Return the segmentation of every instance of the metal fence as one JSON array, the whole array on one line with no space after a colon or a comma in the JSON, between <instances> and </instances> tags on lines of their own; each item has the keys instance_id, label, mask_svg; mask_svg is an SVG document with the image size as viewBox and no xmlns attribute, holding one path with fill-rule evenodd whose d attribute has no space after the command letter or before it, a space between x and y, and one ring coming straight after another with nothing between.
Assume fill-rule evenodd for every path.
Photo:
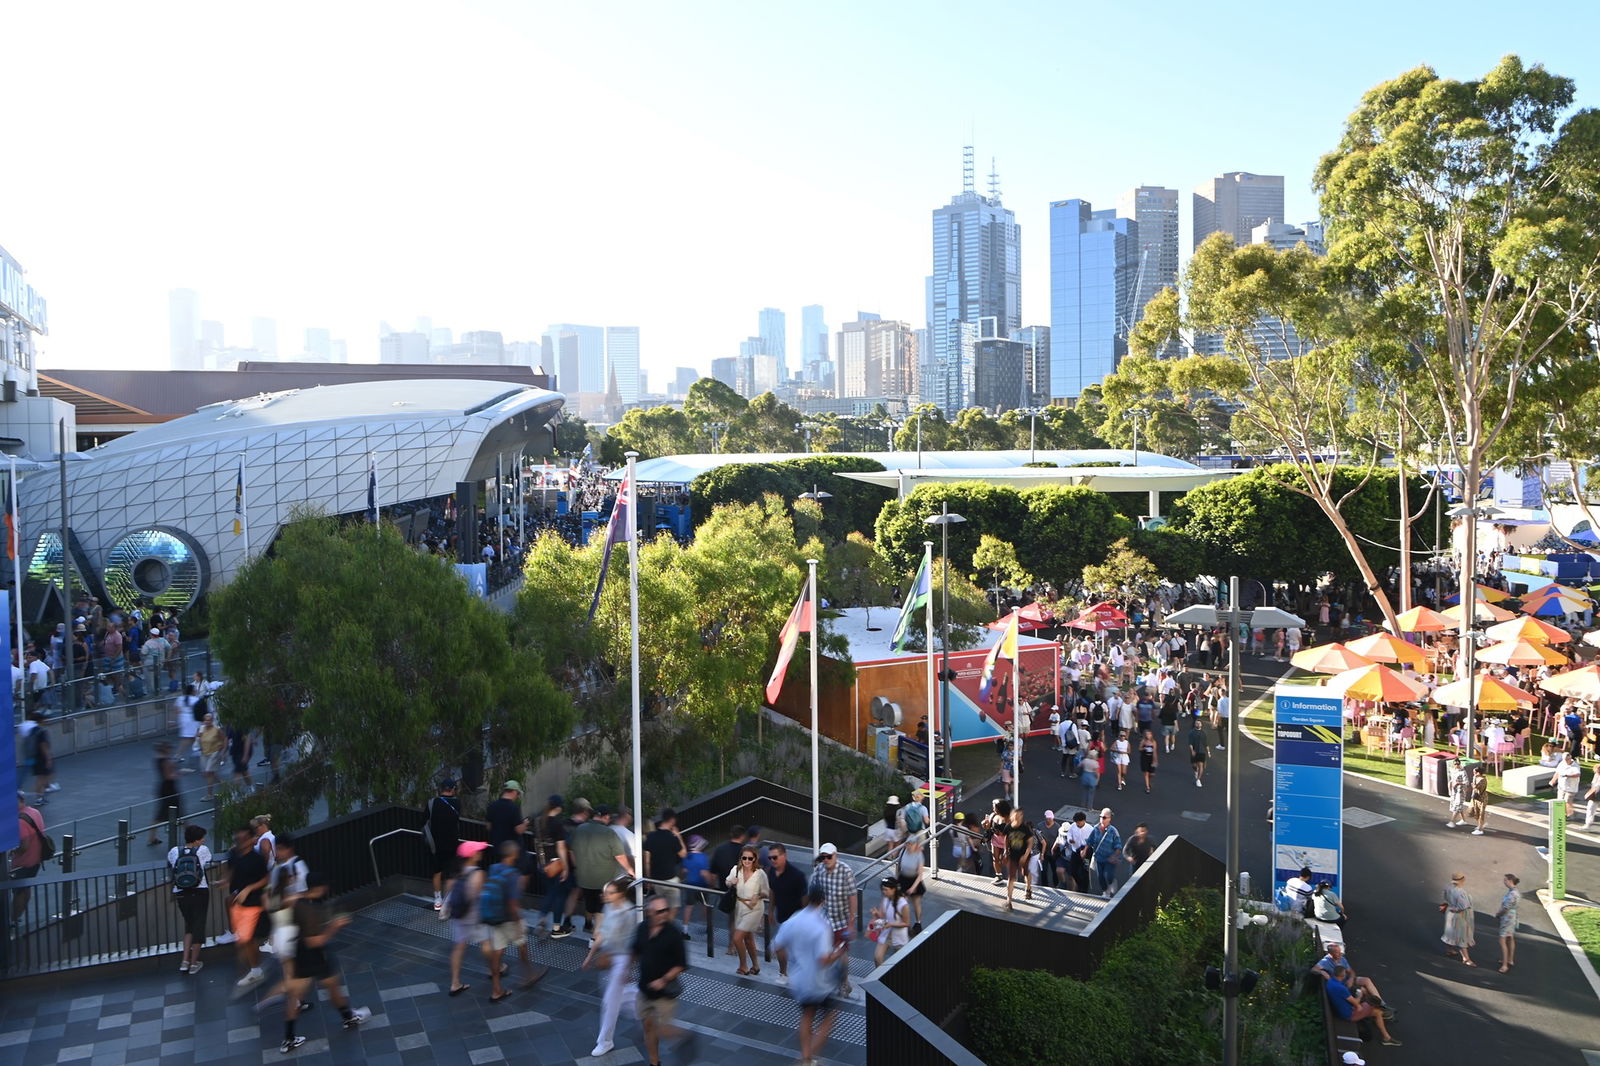
<instances>
[{"instance_id":1,"label":"metal fence","mask_svg":"<svg viewBox=\"0 0 1600 1066\"><path fill-rule=\"evenodd\" d=\"M678 808L679 825L686 836L692 831L701 834L714 844L726 839L732 826L761 825L766 837L790 843L811 841L811 796L755 777L745 777L725 787L697 798ZM865 843L871 822L863 814L824 800L820 805L822 839L835 843L841 850L850 851Z\"/></svg>"},{"instance_id":2,"label":"metal fence","mask_svg":"<svg viewBox=\"0 0 1600 1066\"><path fill-rule=\"evenodd\" d=\"M170 701L182 692L182 686L198 672L207 681L215 680L220 666L212 658L208 646L199 645L167 660L159 670L153 667L129 667L92 673L71 683L57 682L37 693L29 692L24 706L15 706L14 715L19 722L26 712L38 710L45 714L54 754L60 756L171 731Z\"/></svg>"}]
</instances>

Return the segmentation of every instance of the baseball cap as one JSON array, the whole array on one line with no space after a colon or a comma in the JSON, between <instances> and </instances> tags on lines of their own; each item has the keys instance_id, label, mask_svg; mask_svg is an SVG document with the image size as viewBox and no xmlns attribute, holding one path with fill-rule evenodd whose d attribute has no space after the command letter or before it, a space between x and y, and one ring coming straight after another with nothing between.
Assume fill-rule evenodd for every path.
<instances>
[{"instance_id":1,"label":"baseball cap","mask_svg":"<svg viewBox=\"0 0 1600 1066\"><path fill-rule=\"evenodd\" d=\"M598 816L608 816L612 814L612 807L608 804L603 803L598 805L594 808L594 814Z\"/></svg>"},{"instance_id":2,"label":"baseball cap","mask_svg":"<svg viewBox=\"0 0 1600 1066\"><path fill-rule=\"evenodd\" d=\"M819 850L819 855L833 855L837 854L837 846L830 842L822 844Z\"/></svg>"},{"instance_id":3,"label":"baseball cap","mask_svg":"<svg viewBox=\"0 0 1600 1066\"><path fill-rule=\"evenodd\" d=\"M488 844L483 841L470 840L461 842L458 846L457 851L457 855L462 858L469 858L488 848Z\"/></svg>"},{"instance_id":4,"label":"baseball cap","mask_svg":"<svg viewBox=\"0 0 1600 1066\"><path fill-rule=\"evenodd\" d=\"M513 780L508 780L503 784L501 792L514 791L519 794L523 794L523 789L519 781Z\"/></svg>"},{"instance_id":5,"label":"baseball cap","mask_svg":"<svg viewBox=\"0 0 1600 1066\"><path fill-rule=\"evenodd\" d=\"M1354 1051L1348 1051L1343 1054L1342 1062L1348 1066L1366 1066L1366 1062Z\"/></svg>"},{"instance_id":6,"label":"baseball cap","mask_svg":"<svg viewBox=\"0 0 1600 1066\"><path fill-rule=\"evenodd\" d=\"M451 778L446 778L440 782L438 787L441 791L453 789L457 787L457 783L455 779Z\"/></svg>"},{"instance_id":7,"label":"baseball cap","mask_svg":"<svg viewBox=\"0 0 1600 1066\"><path fill-rule=\"evenodd\" d=\"M593 807L587 799L580 797L574 801L574 810L578 812L593 812Z\"/></svg>"},{"instance_id":8,"label":"baseball cap","mask_svg":"<svg viewBox=\"0 0 1600 1066\"><path fill-rule=\"evenodd\" d=\"M552 794L547 801L547 807L552 808L565 807L565 802L564 797L559 794Z\"/></svg>"}]
</instances>

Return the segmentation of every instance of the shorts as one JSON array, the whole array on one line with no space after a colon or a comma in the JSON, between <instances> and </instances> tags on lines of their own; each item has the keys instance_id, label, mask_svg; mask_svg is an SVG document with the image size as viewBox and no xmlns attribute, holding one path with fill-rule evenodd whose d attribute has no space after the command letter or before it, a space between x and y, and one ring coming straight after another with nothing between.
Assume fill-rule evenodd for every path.
<instances>
[{"instance_id":1,"label":"shorts","mask_svg":"<svg viewBox=\"0 0 1600 1066\"><path fill-rule=\"evenodd\" d=\"M332 977L338 972L338 966L332 951L327 948L317 948L301 947L293 959L295 980L320 980Z\"/></svg>"},{"instance_id":2,"label":"shorts","mask_svg":"<svg viewBox=\"0 0 1600 1066\"><path fill-rule=\"evenodd\" d=\"M210 892L208 888L197 888L178 892L175 897L177 907L184 920L184 930L186 935L203 943L210 900Z\"/></svg>"},{"instance_id":3,"label":"shorts","mask_svg":"<svg viewBox=\"0 0 1600 1066\"><path fill-rule=\"evenodd\" d=\"M216 774L222 769L223 752L219 751L208 754L202 753L200 759L200 768L203 773Z\"/></svg>"},{"instance_id":4,"label":"shorts","mask_svg":"<svg viewBox=\"0 0 1600 1066\"><path fill-rule=\"evenodd\" d=\"M585 914L598 914L602 912L604 906L602 896L602 889L598 888L592 889L582 887L581 891Z\"/></svg>"},{"instance_id":5,"label":"shorts","mask_svg":"<svg viewBox=\"0 0 1600 1066\"><path fill-rule=\"evenodd\" d=\"M917 884L918 877L907 877L902 875L898 878L902 893L909 896L915 896L926 895L926 884L924 879L923 884ZM915 890L912 885L916 885Z\"/></svg>"},{"instance_id":6,"label":"shorts","mask_svg":"<svg viewBox=\"0 0 1600 1066\"><path fill-rule=\"evenodd\" d=\"M1191 754L1191 764L1197 766L1206 764L1207 756L1205 752L1196 752Z\"/></svg>"},{"instance_id":7,"label":"shorts","mask_svg":"<svg viewBox=\"0 0 1600 1066\"><path fill-rule=\"evenodd\" d=\"M1163 723L1160 730L1161 734L1164 738L1170 738L1175 736L1177 731L1177 727L1176 723L1169 724Z\"/></svg>"},{"instance_id":8,"label":"shorts","mask_svg":"<svg viewBox=\"0 0 1600 1066\"><path fill-rule=\"evenodd\" d=\"M36 877L42 868L42 864L36 864L26 867L22 867L11 870L9 876L10 880L14 881L30 879Z\"/></svg>"},{"instance_id":9,"label":"shorts","mask_svg":"<svg viewBox=\"0 0 1600 1066\"><path fill-rule=\"evenodd\" d=\"M668 887L664 885L653 885L654 893L666 902L670 908L677 909L681 903L682 891L675 887ZM676 883L679 879L675 877L668 879Z\"/></svg>"},{"instance_id":10,"label":"shorts","mask_svg":"<svg viewBox=\"0 0 1600 1066\"><path fill-rule=\"evenodd\" d=\"M487 939L485 931L487 927L477 922L470 922L463 919L450 919L449 923L452 944L481 944Z\"/></svg>"},{"instance_id":11,"label":"shorts","mask_svg":"<svg viewBox=\"0 0 1600 1066\"><path fill-rule=\"evenodd\" d=\"M263 908L257 906L248 906L235 903L230 906L230 926L236 938L242 942L253 941Z\"/></svg>"},{"instance_id":12,"label":"shorts","mask_svg":"<svg viewBox=\"0 0 1600 1066\"><path fill-rule=\"evenodd\" d=\"M430 872L434 874L443 875L449 874L453 860L454 852L454 847L430 851Z\"/></svg>"},{"instance_id":13,"label":"shorts","mask_svg":"<svg viewBox=\"0 0 1600 1066\"><path fill-rule=\"evenodd\" d=\"M1364 1000L1353 1008L1352 1014L1349 1020L1354 1021L1360 1021L1372 1016L1376 1013L1376 1009L1373 1004Z\"/></svg>"},{"instance_id":14,"label":"shorts","mask_svg":"<svg viewBox=\"0 0 1600 1066\"><path fill-rule=\"evenodd\" d=\"M493 951L503 951L513 948L523 940L524 930L520 920L513 920L496 925L485 925L487 941Z\"/></svg>"},{"instance_id":15,"label":"shorts","mask_svg":"<svg viewBox=\"0 0 1600 1066\"><path fill-rule=\"evenodd\" d=\"M654 1021L658 1024L670 1025L673 1019L677 1002L674 997L666 996L652 999L643 994L642 990L636 998L636 1012L640 1022Z\"/></svg>"},{"instance_id":16,"label":"shorts","mask_svg":"<svg viewBox=\"0 0 1600 1066\"><path fill-rule=\"evenodd\" d=\"M275 924L269 933L268 941L274 953L281 959L293 959L296 954L298 939L298 927L290 921L279 924Z\"/></svg>"}]
</instances>

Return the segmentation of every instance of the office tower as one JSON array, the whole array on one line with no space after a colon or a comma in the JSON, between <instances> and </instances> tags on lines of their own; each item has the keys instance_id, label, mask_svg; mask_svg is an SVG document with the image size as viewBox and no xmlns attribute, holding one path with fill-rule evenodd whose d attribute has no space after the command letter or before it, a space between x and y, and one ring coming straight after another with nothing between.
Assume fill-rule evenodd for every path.
<instances>
[{"instance_id":1,"label":"office tower","mask_svg":"<svg viewBox=\"0 0 1600 1066\"><path fill-rule=\"evenodd\" d=\"M601 395L605 393L608 387L606 365L604 327L564 323L556 323L549 326L542 336L555 338L562 334L572 334L576 339L575 346L571 347L571 364L558 367L556 363L546 359L546 369L558 374L562 381L560 389L570 397L580 393Z\"/></svg>"},{"instance_id":2,"label":"office tower","mask_svg":"<svg viewBox=\"0 0 1600 1066\"><path fill-rule=\"evenodd\" d=\"M1237 247L1250 243L1253 228L1269 220L1282 220L1284 216L1284 180L1282 176L1258 175L1246 172L1227 172L1196 187L1193 194L1193 244L1196 249L1211 233L1224 232L1231 236Z\"/></svg>"},{"instance_id":3,"label":"office tower","mask_svg":"<svg viewBox=\"0 0 1600 1066\"><path fill-rule=\"evenodd\" d=\"M614 384L621 402L625 404L638 402L642 392L639 326L609 326L604 329L605 345L605 373L608 389Z\"/></svg>"},{"instance_id":4,"label":"office tower","mask_svg":"<svg viewBox=\"0 0 1600 1066\"><path fill-rule=\"evenodd\" d=\"M505 343L504 352L504 362L509 365L536 367L540 365L542 354L542 345L536 341L514 341Z\"/></svg>"},{"instance_id":5,"label":"office tower","mask_svg":"<svg viewBox=\"0 0 1600 1066\"><path fill-rule=\"evenodd\" d=\"M932 366L931 331L924 326L914 331L918 355L917 391L913 403L932 403L931 390L934 376Z\"/></svg>"},{"instance_id":6,"label":"office tower","mask_svg":"<svg viewBox=\"0 0 1600 1066\"><path fill-rule=\"evenodd\" d=\"M452 329L445 327L436 327L428 331L430 343L430 361L443 361L454 342Z\"/></svg>"},{"instance_id":7,"label":"office tower","mask_svg":"<svg viewBox=\"0 0 1600 1066\"><path fill-rule=\"evenodd\" d=\"M1021 341L1008 338L986 337L977 341L975 353L974 405L995 414L1028 405L1029 395L1026 370L1029 354L1029 345Z\"/></svg>"},{"instance_id":8,"label":"office tower","mask_svg":"<svg viewBox=\"0 0 1600 1066\"><path fill-rule=\"evenodd\" d=\"M1179 192L1175 189L1141 185L1124 193L1118 200L1117 215L1138 222L1138 258L1134 296L1134 323L1141 321L1148 303L1164 289L1177 287L1179 266ZM1172 340L1159 353L1164 357L1175 357L1180 354L1179 344Z\"/></svg>"},{"instance_id":9,"label":"office tower","mask_svg":"<svg viewBox=\"0 0 1600 1066\"><path fill-rule=\"evenodd\" d=\"M1307 222L1298 227L1278 221L1268 221L1252 228L1250 244L1267 244L1279 251L1287 251L1303 244L1316 255L1321 256L1326 254L1323 225L1319 222Z\"/></svg>"},{"instance_id":10,"label":"office tower","mask_svg":"<svg viewBox=\"0 0 1600 1066\"><path fill-rule=\"evenodd\" d=\"M214 320L202 320L200 324L200 343L203 349L210 351L220 350L225 346L224 339L224 328L221 322Z\"/></svg>"},{"instance_id":11,"label":"office tower","mask_svg":"<svg viewBox=\"0 0 1600 1066\"><path fill-rule=\"evenodd\" d=\"M553 388L564 393L573 402L579 392L580 370L580 344L578 335L572 331L550 329L541 336L541 362L554 377Z\"/></svg>"},{"instance_id":12,"label":"office tower","mask_svg":"<svg viewBox=\"0 0 1600 1066\"><path fill-rule=\"evenodd\" d=\"M835 339L835 376L833 392L836 398L881 397L903 400L916 393L918 376L918 352L916 334L907 323L899 321L883 321L879 315L870 315L842 325Z\"/></svg>"},{"instance_id":13,"label":"office tower","mask_svg":"<svg viewBox=\"0 0 1600 1066\"><path fill-rule=\"evenodd\" d=\"M699 380L700 374L696 369L689 367L676 367L674 377L670 392L673 397L686 397L695 382Z\"/></svg>"},{"instance_id":14,"label":"office tower","mask_svg":"<svg viewBox=\"0 0 1600 1066\"><path fill-rule=\"evenodd\" d=\"M421 334L426 337L431 337L433 330L433 325L431 316L422 315L415 318L414 322L413 331Z\"/></svg>"},{"instance_id":15,"label":"office tower","mask_svg":"<svg viewBox=\"0 0 1600 1066\"><path fill-rule=\"evenodd\" d=\"M428 363L430 357L430 339L428 335L417 331L411 332L392 332L380 338L380 363L395 364Z\"/></svg>"},{"instance_id":16,"label":"office tower","mask_svg":"<svg viewBox=\"0 0 1600 1066\"><path fill-rule=\"evenodd\" d=\"M837 335L834 349L836 369L834 395L839 398L863 396L869 395L867 380L868 323L858 320L854 322L843 323Z\"/></svg>"},{"instance_id":17,"label":"office tower","mask_svg":"<svg viewBox=\"0 0 1600 1066\"><path fill-rule=\"evenodd\" d=\"M317 361L332 361L333 349L333 344L330 330L325 328L309 327L305 329L305 341L304 350L306 355Z\"/></svg>"},{"instance_id":18,"label":"office tower","mask_svg":"<svg viewBox=\"0 0 1600 1066\"><path fill-rule=\"evenodd\" d=\"M1025 406L1039 406L1048 405L1051 399L1050 378L1050 327L1035 325L1012 331L1011 339L1022 343L1027 351L1024 367L1024 375L1028 396Z\"/></svg>"},{"instance_id":19,"label":"office tower","mask_svg":"<svg viewBox=\"0 0 1600 1066\"><path fill-rule=\"evenodd\" d=\"M991 172L989 195L980 195L975 189L972 148L965 149L963 191L932 213L932 272L926 283L927 319L932 349L930 361L934 381L922 383L923 394L941 407L949 418L973 402L975 381L975 343L979 336L1006 336L1020 325L1020 231L1012 211L1002 206L997 175Z\"/></svg>"},{"instance_id":20,"label":"office tower","mask_svg":"<svg viewBox=\"0 0 1600 1066\"><path fill-rule=\"evenodd\" d=\"M1275 221L1267 221L1253 228L1251 243L1268 245L1282 253L1303 244L1314 254L1320 256L1326 254L1322 224L1318 222L1308 222L1298 227ZM1300 339L1294 326L1274 316L1262 316L1250 330L1252 339L1264 359L1286 358L1305 354L1306 346ZM1220 343L1216 345L1217 351L1222 351Z\"/></svg>"},{"instance_id":21,"label":"office tower","mask_svg":"<svg viewBox=\"0 0 1600 1066\"><path fill-rule=\"evenodd\" d=\"M712 358L710 376L714 379L737 391L738 385L740 359L736 357Z\"/></svg>"},{"instance_id":22,"label":"office tower","mask_svg":"<svg viewBox=\"0 0 1600 1066\"><path fill-rule=\"evenodd\" d=\"M477 365L502 365L504 361L504 336L498 331L479 330L463 332L461 339L460 350L457 360Z\"/></svg>"},{"instance_id":23,"label":"office tower","mask_svg":"<svg viewBox=\"0 0 1600 1066\"><path fill-rule=\"evenodd\" d=\"M1134 318L1134 287L1138 257L1138 224L1132 219L1118 218L1113 210L1094 211L1087 201L1072 199L1050 204L1051 291L1050 388L1051 398L1075 398L1086 388L1114 372L1127 347L1127 335Z\"/></svg>"},{"instance_id":24,"label":"office tower","mask_svg":"<svg viewBox=\"0 0 1600 1066\"><path fill-rule=\"evenodd\" d=\"M348 363L348 344L344 339L332 338L330 344L330 361L336 363Z\"/></svg>"},{"instance_id":25,"label":"office tower","mask_svg":"<svg viewBox=\"0 0 1600 1066\"><path fill-rule=\"evenodd\" d=\"M759 313L758 330L763 346L763 354L776 357L777 379L781 381L786 380L788 375L786 356L786 316L783 311L773 308L764 308Z\"/></svg>"},{"instance_id":26,"label":"office tower","mask_svg":"<svg viewBox=\"0 0 1600 1066\"><path fill-rule=\"evenodd\" d=\"M257 316L251 319L251 327L252 347L263 356L275 358L278 352L277 339L277 324L274 318Z\"/></svg>"},{"instance_id":27,"label":"office tower","mask_svg":"<svg viewBox=\"0 0 1600 1066\"><path fill-rule=\"evenodd\" d=\"M828 327L824 319L824 308L820 305L808 305L801 308L801 331L802 371L803 379L809 383L818 383L826 373L823 365L829 361Z\"/></svg>"},{"instance_id":28,"label":"office tower","mask_svg":"<svg viewBox=\"0 0 1600 1066\"><path fill-rule=\"evenodd\" d=\"M169 317L170 363L172 369L198 369L197 349L200 336L199 302L197 293L190 289L174 289L169 292Z\"/></svg>"}]
</instances>

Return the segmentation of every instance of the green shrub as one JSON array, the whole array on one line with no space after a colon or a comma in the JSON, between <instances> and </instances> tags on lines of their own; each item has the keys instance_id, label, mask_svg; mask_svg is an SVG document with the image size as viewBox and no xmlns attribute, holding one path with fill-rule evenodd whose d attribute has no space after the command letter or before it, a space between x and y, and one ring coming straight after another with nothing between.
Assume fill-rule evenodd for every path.
<instances>
[{"instance_id":1,"label":"green shrub","mask_svg":"<svg viewBox=\"0 0 1600 1066\"><path fill-rule=\"evenodd\" d=\"M1079 1066L1121 1066L1128 1061L1125 1053L1133 1034L1133 1019L1125 1005L1096 984L1063 979L1044 971L997 970L978 968L969 979L968 1019L973 1047L990 1066L1038 1066L1058 1063Z\"/></svg>"}]
</instances>

